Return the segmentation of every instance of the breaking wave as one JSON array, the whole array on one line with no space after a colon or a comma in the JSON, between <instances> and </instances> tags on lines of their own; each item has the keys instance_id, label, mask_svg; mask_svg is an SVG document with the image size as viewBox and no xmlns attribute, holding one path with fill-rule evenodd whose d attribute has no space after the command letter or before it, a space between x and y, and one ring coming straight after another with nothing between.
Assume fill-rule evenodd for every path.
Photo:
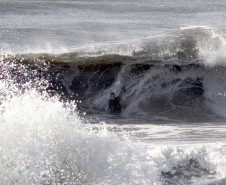
<instances>
[{"instance_id":1,"label":"breaking wave","mask_svg":"<svg viewBox=\"0 0 226 185\"><path fill-rule=\"evenodd\" d=\"M77 113L75 104L67 104L60 101L55 97L47 97L34 90L30 91L21 95L11 97L9 101L5 101L0 105L1 114L0 121L1 125L0 132L0 157L1 165L0 182L6 184L55 184L59 183L86 184L170 184L178 183L183 184L225 184L225 178L226 164L225 157L226 147L222 144L212 144L188 146L177 146L139 145L125 138L120 138L114 133L109 132L104 124L98 126L94 130L91 125L87 124Z\"/></svg>"},{"instance_id":2,"label":"breaking wave","mask_svg":"<svg viewBox=\"0 0 226 185\"><path fill-rule=\"evenodd\" d=\"M128 43L118 44L114 43L77 49L72 52L60 54L37 54L33 53L27 54L1 55L0 72L0 163L0 181L4 184L55 184L59 183L92 184L173 184L176 182L182 184L224 184L226 175L225 145L219 143L211 144L172 146L143 145L132 141L125 137L121 138L117 136L117 132L110 132L106 125L99 123L96 129L80 113L92 114L105 111L109 93L113 91L117 93L124 84L128 88L123 97L126 105L125 115L153 119L177 120L198 122L197 121L217 120L219 115L224 116L226 111L225 92L225 76L224 55L224 37L220 31L208 28L199 27L197 28L186 28L169 35L153 38L149 37Z\"/></svg>"},{"instance_id":3,"label":"breaking wave","mask_svg":"<svg viewBox=\"0 0 226 185\"><path fill-rule=\"evenodd\" d=\"M5 69L10 79L15 79L13 83L20 83L20 85L28 81L33 80L36 84L38 79L45 79L45 84L38 85L40 91L46 91L52 95L60 95L62 99L82 101L82 104L78 104L79 109L88 110L92 112L94 110L104 111L106 109L108 98L110 92L118 92L123 85L126 85L127 91L123 98L127 105L125 113L130 114L138 113L150 117L160 116L175 119L179 117L184 120L187 116L191 120L197 120L197 116L202 120L209 119L213 114L224 116L226 111L225 92L225 62L226 56L224 50L226 49L225 42L225 35L223 31L207 27L190 27L161 35L153 37L149 37L124 43L118 43L98 44L76 49L72 52L59 54L26 54L2 55L1 69L3 74ZM20 71L19 66L27 69Z\"/></svg>"}]
</instances>

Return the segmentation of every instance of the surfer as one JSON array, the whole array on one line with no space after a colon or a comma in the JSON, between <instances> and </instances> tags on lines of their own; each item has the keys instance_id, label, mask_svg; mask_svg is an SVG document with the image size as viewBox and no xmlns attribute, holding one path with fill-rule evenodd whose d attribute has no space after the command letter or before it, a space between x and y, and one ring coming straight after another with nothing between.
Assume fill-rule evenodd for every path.
<instances>
[{"instance_id":1,"label":"surfer","mask_svg":"<svg viewBox=\"0 0 226 185\"><path fill-rule=\"evenodd\" d=\"M108 108L108 110L106 110L110 113L115 112L122 112L124 110L125 104L124 105L122 98L121 100L122 94L122 93L126 91L125 85L121 90L120 94L119 94L116 98L115 93L112 92L110 95L109 103Z\"/></svg>"}]
</instances>

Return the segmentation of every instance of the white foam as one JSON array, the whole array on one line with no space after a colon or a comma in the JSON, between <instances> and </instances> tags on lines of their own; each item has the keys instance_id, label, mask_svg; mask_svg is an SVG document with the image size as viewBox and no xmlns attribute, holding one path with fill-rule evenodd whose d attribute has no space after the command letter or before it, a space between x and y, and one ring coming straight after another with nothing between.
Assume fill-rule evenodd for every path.
<instances>
[{"instance_id":1,"label":"white foam","mask_svg":"<svg viewBox=\"0 0 226 185\"><path fill-rule=\"evenodd\" d=\"M187 168L195 162L199 164L198 170L207 169L216 172L215 178L225 175L225 171L226 164L225 157L226 147L222 144L207 144L193 145L171 146L162 144L157 146L149 144L149 145L121 139L113 133L107 131L106 126L102 125L98 130L93 130L94 126L87 124L80 118L76 112L76 107L73 103L67 104L62 103L55 97L50 98L41 94L34 90L29 90L28 92L12 96L2 103L0 107L1 113L0 121L1 125L0 130L0 159L1 163L0 172L0 181L5 184L14 183L22 184L43 183L66 183L89 184L161 184L168 179L162 176L162 172L174 174L176 180L183 181L176 174L177 170L184 173L179 166ZM203 180L198 178L196 179L190 179L189 182L198 182ZM188 169L187 173L192 173ZM209 177L202 176L204 179Z\"/></svg>"},{"instance_id":2,"label":"white foam","mask_svg":"<svg viewBox=\"0 0 226 185\"><path fill-rule=\"evenodd\" d=\"M196 48L198 49L200 58L203 62L205 66L210 67L218 66L219 65L226 66L226 53L225 55L226 43L225 36L226 36L224 31L219 29L213 28L204 27L203 35L199 35L201 36L197 38L197 44Z\"/></svg>"}]
</instances>

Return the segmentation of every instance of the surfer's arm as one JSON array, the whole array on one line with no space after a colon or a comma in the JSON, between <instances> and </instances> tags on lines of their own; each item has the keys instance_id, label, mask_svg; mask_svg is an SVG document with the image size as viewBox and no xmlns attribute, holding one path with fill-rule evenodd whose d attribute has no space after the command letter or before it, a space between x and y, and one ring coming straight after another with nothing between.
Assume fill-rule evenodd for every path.
<instances>
[{"instance_id":1,"label":"surfer's arm","mask_svg":"<svg viewBox=\"0 0 226 185\"><path fill-rule=\"evenodd\" d=\"M122 97L122 92L123 94L122 89L121 91L117 97L121 99Z\"/></svg>"},{"instance_id":2,"label":"surfer's arm","mask_svg":"<svg viewBox=\"0 0 226 185\"><path fill-rule=\"evenodd\" d=\"M122 98L122 93L126 91L126 90L125 86L123 86L118 96L116 97L121 98Z\"/></svg>"}]
</instances>

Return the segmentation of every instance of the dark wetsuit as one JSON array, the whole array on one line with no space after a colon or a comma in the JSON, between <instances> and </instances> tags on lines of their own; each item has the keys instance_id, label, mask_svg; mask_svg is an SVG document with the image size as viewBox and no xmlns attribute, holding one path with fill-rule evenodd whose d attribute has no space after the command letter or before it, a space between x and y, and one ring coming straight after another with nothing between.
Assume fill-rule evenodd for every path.
<instances>
[{"instance_id":1,"label":"dark wetsuit","mask_svg":"<svg viewBox=\"0 0 226 185\"><path fill-rule=\"evenodd\" d=\"M122 99L118 97L115 97L115 100L111 100L110 98L109 103L109 108L111 111L112 112L117 112L121 111L122 105Z\"/></svg>"}]
</instances>

